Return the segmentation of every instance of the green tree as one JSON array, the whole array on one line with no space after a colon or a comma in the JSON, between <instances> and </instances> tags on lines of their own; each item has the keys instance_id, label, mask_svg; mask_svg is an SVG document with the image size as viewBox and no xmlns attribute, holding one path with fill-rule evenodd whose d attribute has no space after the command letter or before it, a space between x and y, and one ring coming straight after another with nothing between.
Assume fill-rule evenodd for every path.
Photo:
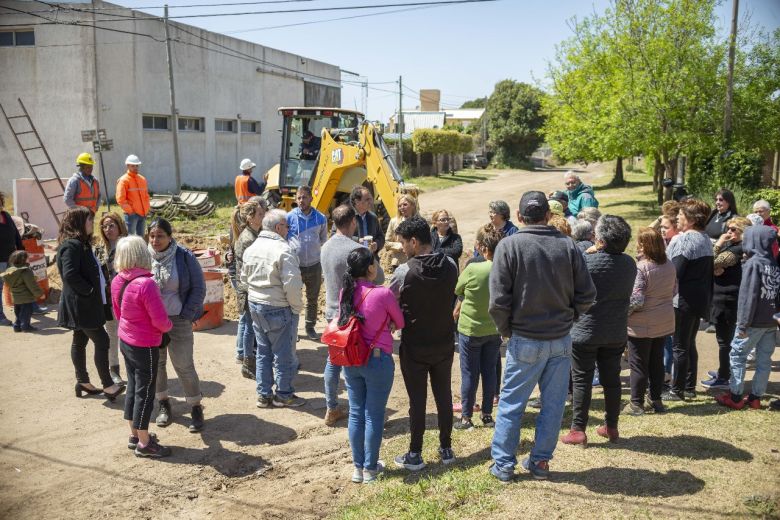
<instances>
[{"instance_id":1,"label":"green tree","mask_svg":"<svg viewBox=\"0 0 780 520\"><path fill-rule=\"evenodd\" d=\"M553 84L552 99L544 105L547 122L544 133L556 153L566 158L590 161L618 158L642 151L655 160L655 185L659 187L660 176L674 178L678 159L685 152L718 143L725 89L720 71L725 57L725 41L716 38L714 9L716 0L613 0L609 8L582 21L572 21L574 36L561 44L556 61L549 70Z\"/></svg>"},{"instance_id":2,"label":"green tree","mask_svg":"<svg viewBox=\"0 0 780 520\"><path fill-rule=\"evenodd\" d=\"M466 109L485 108L487 105L488 97L481 97L473 100L470 100L463 103L460 108L462 109Z\"/></svg>"},{"instance_id":3,"label":"green tree","mask_svg":"<svg viewBox=\"0 0 780 520\"><path fill-rule=\"evenodd\" d=\"M487 130L489 139L496 151L496 160L500 163L512 166L518 165L535 151L543 141L541 129L545 121L541 111L542 101L545 95L543 91L531 85L511 80L503 80L497 84L488 101L486 112L488 120Z\"/></svg>"}]
</instances>

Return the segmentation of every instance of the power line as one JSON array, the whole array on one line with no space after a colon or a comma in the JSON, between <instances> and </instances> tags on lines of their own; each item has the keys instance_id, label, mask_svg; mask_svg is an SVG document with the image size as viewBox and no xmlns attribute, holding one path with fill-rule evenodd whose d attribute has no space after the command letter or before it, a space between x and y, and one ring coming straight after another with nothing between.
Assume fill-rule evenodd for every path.
<instances>
[{"instance_id":1,"label":"power line","mask_svg":"<svg viewBox=\"0 0 780 520\"><path fill-rule=\"evenodd\" d=\"M218 7L248 5L273 4L280 4L306 2L316 1L314 0L263 0L261 1L238 2L230 3L202 4L178 5L168 5L169 9L180 8ZM154 9L164 9L164 6L142 6L140 7L95 7L87 9L83 8L67 8L68 9L83 12L95 13L99 11L115 11L131 9L135 10ZM65 9L65 7L59 4L41 2L47 5L54 6ZM37 11L30 11L30 13L42 13L51 12L48 10L41 10Z\"/></svg>"},{"instance_id":2,"label":"power line","mask_svg":"<svg viewBox=\"0 0 780 520\"><path fill-rule=\"evenodd\" d=\"M289 10L277 10L219 13L206 13L187 15L170 16L169 19L205 18L231 16L243 16L261 14L289 14L315 12L344 11L349 10L380 9L401 7L452 5L493 2L500 0L440 0L436 1L426 1L390 4L323 7ZM161 17L155 16L141 17L107 13L106 16L112 16L116 17L93 20L97 22L109 22L124 21L128 19L139 20L155 20ZM55 8L79 12L90 12L78 9L58 4L53 4L40 0L35 1Z\"/></svg>"}]
</instances>

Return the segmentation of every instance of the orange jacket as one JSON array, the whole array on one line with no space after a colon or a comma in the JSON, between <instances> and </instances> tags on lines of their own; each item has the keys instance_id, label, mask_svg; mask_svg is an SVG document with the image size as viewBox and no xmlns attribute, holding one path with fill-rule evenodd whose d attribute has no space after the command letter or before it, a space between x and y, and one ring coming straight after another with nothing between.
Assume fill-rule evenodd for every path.
<instances>
[{"instance_id":1,"label":"orange jacket","mask_svg":"<svg viewBox=\"0 0 780 520\"><path fill-rule=\"evenodd\" d=\"M117 182L116 198L117 202L125 213L129 215L136 214L145 217L149 212L150 205L146 179L140 174L127 171Z\"/></svg>"},{"instance_id":2,"label":"orange jacket","mask_svg":"<svg viewBox=\"0 0 780 520\"><path fill-rule=\"evenodd\" d=\"M73 199L76 205L88 207L94 215L96 212L100 195L100 188L97 178L93 178L92 186L80 178L79 179L79 190Z\"/></svg>"},{"instance_id":3,"label":"orange jacket","mask_svg":"<svg viewBox=\"0 0 780 520\"><path fill-rule=\"evenodd\" d=\"M243 204L247 202L254 194L249 190L249 182L252 175L239 174L235 179L235 194L238 204Z\"/></svg>"}]
</instances>

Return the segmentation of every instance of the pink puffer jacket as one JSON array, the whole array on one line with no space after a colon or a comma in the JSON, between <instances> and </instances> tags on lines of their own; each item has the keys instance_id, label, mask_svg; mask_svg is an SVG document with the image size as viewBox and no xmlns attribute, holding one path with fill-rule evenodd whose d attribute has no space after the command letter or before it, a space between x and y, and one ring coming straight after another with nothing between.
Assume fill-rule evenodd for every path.
<instances>
[{"instance_id":1,"label":"pink puffer jacket","mask_svg":"<svg viewBox=\"0 0 780 520\"><path fill-rule=\"evenodd\" d=\"M156 347L160 345L163 333L168 331L172 328L172 324L167 315L159 289L150 272L140 268L133 268L119 273L113 280L111 290L114 316L118 321L118 335L121 340L130 345L138 347ZM119 303L119 296L124 284L128 284L122 296L121 310Z\"/></svg>"}]
</instances>

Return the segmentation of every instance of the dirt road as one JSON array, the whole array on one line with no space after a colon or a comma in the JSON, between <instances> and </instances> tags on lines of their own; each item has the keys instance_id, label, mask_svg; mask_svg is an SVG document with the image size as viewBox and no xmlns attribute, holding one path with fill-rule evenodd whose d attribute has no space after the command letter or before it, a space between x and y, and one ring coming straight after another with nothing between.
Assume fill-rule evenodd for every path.
<instances>
[{"instance_id":1,"label":"dirt road","mask_svg":"<svg viewBox=\"0 0 780 520\"><path fill-rule=\"evenodd\" d=\"M331 429L323 425L324 406L321 375L327 349L305 340L298 343L302 370L296 382L297 393L310 401L305 407L293 410L255 408L254 382L242 378L233 358L236 326L234 322L213 331L196 333L196 364L202 383L207 427L199 434L187 433L188 413L176 380L173 385L175 423L165 429L154 428L163 443L173 447L174 456L162 461L137 460L126 447L127 427L121 416L122 398L112 405L100 397L78 399L73 396L74 375L69 356L70 333L56 327L54 311L37 323L43 330L37 334L15 334L5 326L0 331L4 370L0 382L0 513L1 518L219 518L240 516L254 518L317 518L327 515L339 500L351 472L345 423ZM456 215L466 248L472 243L476 227L487 220L487 203L496 198L506 199L514 209L522 192L533 187L545 190L560 188L562 181L560 172L539 173L502 172L492 181L421 195L421 206L426 213L442 206ZM386 438L406 434L406 398L399 372L389 402ZM460 387L456 361L453 388ZM702 340L706 347L715 342L710 334ZM89 367L94 382L98 382L94 367Z\"/></svg>"}]
</instances>

